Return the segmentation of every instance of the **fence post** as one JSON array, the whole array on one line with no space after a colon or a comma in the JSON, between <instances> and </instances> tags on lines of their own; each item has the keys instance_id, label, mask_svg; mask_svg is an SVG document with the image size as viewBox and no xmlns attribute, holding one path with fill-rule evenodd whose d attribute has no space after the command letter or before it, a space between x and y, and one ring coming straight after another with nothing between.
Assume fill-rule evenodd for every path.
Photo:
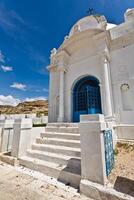
<instances>
[{"instance_id":1,"label":"fence post","mask_svg":"<svg viewBox=\"0 0 134 200\"><path fill-rule=\"evenodd\" d=\"M30 146L31 133L32 127L32 119L28 118L26 118L21 119L16 119L14 125L14 131L12 147L11 154L14 157L20 158L19 157L27 154L26 153L27 150Z\"/></svg>"},{"instance_id":2,"label":"fence post","mask_svg":"<svg viewBox=\"0 0 134 200\"><path fill-rule=\"evenodd\" d=\"M0 154L2 151L2 143L3 133L3 129L5 121L6 120L1 119L3 120L0 120Z\"/></svg>"},{"instance_id":3,"label":"fence post","mask_svg":"<svg viewBox=\"0 0 134 200\"><path fill-rule=\"evenodd\" d=\"M104 116L99 114L94 114L96 115L82 115L80 118L79 129L81 141L81 166L82 180L85 180L84 179L104 185L105 185L107 180L106 171L105 158L104 141L103 132L106 128L106 124L104 120ZM82 183L82 181L81 180L81 185Z\"/></svg>"},{"instance_id":4,"label":"fence post","mask_svg":"<svg viewBox=\"0 0 134 200\"><path fill-rule=\"evenodd\" d=\"M2 128L1 135L1 147L0 151L5 153L10 151L11 149L13 134L13 128L14 120L10 120L6 119L6 120L1 121L1 123L0 127Z\"/></svg>"},{"instance_id":5,"label":"fence post","mask_svg":"<svg viewBox=\"0 0 134 200\"><path fill-rule=\"evenodd\" d=\"M1 126L0 129L0 154L2 150L2 134L3 130Z\"/></svg>"}]
</instances>

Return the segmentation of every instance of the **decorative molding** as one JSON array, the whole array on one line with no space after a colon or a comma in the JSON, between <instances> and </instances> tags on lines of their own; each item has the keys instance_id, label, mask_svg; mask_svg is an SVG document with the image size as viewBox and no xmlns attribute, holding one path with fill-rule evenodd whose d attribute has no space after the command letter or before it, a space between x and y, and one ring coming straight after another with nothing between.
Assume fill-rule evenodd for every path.
<instances>
[{"instance_id":1,"label":"decorative molding","mask_svg":"<svg viewBox=\"0 0 134 200\"><path fill-rule=\"evenodd\" d=\"M77 34L75 34L70 37L66 40L64 40L60 47L59 46L58 52L62 50L67 49L67 48L72 46L72 48L74 47L75 43L79 43L78 42L83 40L87 38L88 39L94 41L92 40L96 41L97 37L99 37L99 39L104 38L104 33L105 35L104 31L102 31L98 29L94 29L92 30L87 30L80 32Z\"/></svg>"},{"instance_id":2,"label":"decorative molding","mask_svg":"<svg viewBox=\"0 0 134 200\"><path fill-rule=\"evenodd\" d=\"M50 65L46 68L51 72L56 72L57 70L57 66L51 65Z\"/></svg>"},{"instance_id":3,"label":"decorative molding","mask_svg":"<svg viewBox=\"0 0 134 200\"><path fill-rule=\"evenodd\" d=\"M63 51L59 51L57 54L57 65L60 70L61 67L65 69L65 72L67 67L68 67L69 59L70 56L66 50L61 50Z\"/></svg>"},{"instance_id":4,"label":"decorative molding","mask_svg":"<svg viewBox=\"0 0 134 200\"><path fill-rule=\"evenodd\" d=\"M57 52L56 48L53 48L51 51L51 56L55 56Z\"/></svg>"},{"instance_id":5,"label":"decorative molding","mask_svg":"<svg viewBox=\"0 0 134 200\"><path fill-rule=\"evenodd\" d=\"M128 91L130 88L129 84L125 83L124 82L121 86L121 90L124 91Z\"/></svg>"},{"instance_id":6,"label":"decorative molding","mask_svg":"<svg viewBox=\"0 0 134 200\"><path fill-rule=\"evenodd\" d=\"M56 48L53 48L51 51L50 59L51 61L50 60L51 65L56 66L57 66L57 58L56 54L57 56L57 52Z\"/></svg>"},{"instance_id":7,"label":"decorative molding","mask_svg":"<svg viewBox=\"0 0 134 200\"><path fill-rule=\"evenodd\" d=\"M74 25L74 29L73 27L74 31L73 34L76 34L80 32L80 28L79 24Z\"/></svg>"}]
</instances>

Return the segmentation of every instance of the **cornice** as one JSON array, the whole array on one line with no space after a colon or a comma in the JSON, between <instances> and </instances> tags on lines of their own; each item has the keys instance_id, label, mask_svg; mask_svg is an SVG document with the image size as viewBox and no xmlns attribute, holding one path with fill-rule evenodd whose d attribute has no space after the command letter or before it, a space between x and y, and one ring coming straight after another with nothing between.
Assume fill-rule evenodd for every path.
<instances>
[{"instance_id":1,"label":"cornice","mask_svg":"<svg viewBox=\"0 0 134 200\"><path fill-rule=\"evenodd\" d=\"M120 37L111 41L110 50L111 51L117 50L123 48L124 48L130 45L134 44L134 31L132 31L132 32L122 36L123 37Z\"/></svg>"},{"instance_id":2,"label":"cornice","mask_svg":"<svg viewBox=\"0 0 134 200\"><path fill-rule=\"evenodd\" d=\"M80 41L86 38L90 38L92 39L97 37L101 38L104 37L104 31L103 31L99 29L95 29L91 30L86 30L81 32L77 32L79 33L73 35L67 39L65 39L59 48L58 51L59 52L65 49L66 49L72 45L72 46L79 41Z\"/></svg>"},{"instance_id":3,"label":"cornice","mask_svg":"<svg viewBox=\"0 0 134 200\"><path fill-rule=\"evenodd\" d=\"M134 20L132 21L125 22L117 26L110 30L109 29L110 39L110 50L112 51L118 49L123 48L134 43Z\"/></svg>"}]
</instances>

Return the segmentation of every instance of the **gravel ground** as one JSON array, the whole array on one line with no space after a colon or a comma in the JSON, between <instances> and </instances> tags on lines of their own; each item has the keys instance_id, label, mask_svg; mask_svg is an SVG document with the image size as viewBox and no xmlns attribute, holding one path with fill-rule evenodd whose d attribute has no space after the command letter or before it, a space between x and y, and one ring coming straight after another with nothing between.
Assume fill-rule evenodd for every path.
<instances>
[{"instance_id":1,"label":"gravel ground","mask_svg":"<svg viewBox=\"0 0 134 200\"><path fill-rule=\"evenodd\" d=\"M114 188L118 191L128 194L132 196L134 196L134 143L133 145L127 144L122 144L118 143L117 146L116 152L117 154L115 157L115 166L111 173L109 177L109 181L113 184L114 184Z\"/></svg>"},{"instance_id":2,"label":"gravel ground","mask_svg":"<svg viewBox=\"0 0 134 200\"><path fill-rule=\"evenodd\" d=\"M60 183L55 179L48 177L41 173L26 169L27 168L21 167L13 167L4 163L0 162L0 200L89 200L89 198L79 194L75 189Z\"/></svg>"}]
</instances>

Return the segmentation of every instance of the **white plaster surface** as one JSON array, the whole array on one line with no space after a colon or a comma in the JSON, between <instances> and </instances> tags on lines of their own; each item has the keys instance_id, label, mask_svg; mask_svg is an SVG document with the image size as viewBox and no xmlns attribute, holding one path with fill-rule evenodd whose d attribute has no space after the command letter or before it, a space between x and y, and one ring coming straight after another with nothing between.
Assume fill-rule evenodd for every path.
<instances>
[{"instance_id":1,"label":"white plaster surface","mask_svg":"<svg viewBox=\"0 0 134 200\"><path fill-rule=\"evenodd\" d=\"M31 130L32 128L32 119L18 119L16 120L15 121L14 126L14 130L13 141L12 146L11 155L18 158L19 157L26 154L27 149L30 147Z\"/></svg>"},{"instance_id":2,"label":"white plaster surface","mask_svg":"<svg viewBox=\"0 0 134 200\"><path fill-rule=\"evenodd\" d=\"M82 172L81 177L83 179L91 180L90 181L98 183L105 185L107 180L106 177L105 155L104 144L104 138L103 133L101 127L101 123L105 123L106 122L101 120L103 119L104 121L104 116L98 115L96 115L96 120L94 115L94 121L90 121L90 115L93 120L93 116L89 114L87 120L85 119L79 123L79 130L81 142L81 174ZM98 125L99 123L99 127Z\"/></svg>"}]
</instances>

